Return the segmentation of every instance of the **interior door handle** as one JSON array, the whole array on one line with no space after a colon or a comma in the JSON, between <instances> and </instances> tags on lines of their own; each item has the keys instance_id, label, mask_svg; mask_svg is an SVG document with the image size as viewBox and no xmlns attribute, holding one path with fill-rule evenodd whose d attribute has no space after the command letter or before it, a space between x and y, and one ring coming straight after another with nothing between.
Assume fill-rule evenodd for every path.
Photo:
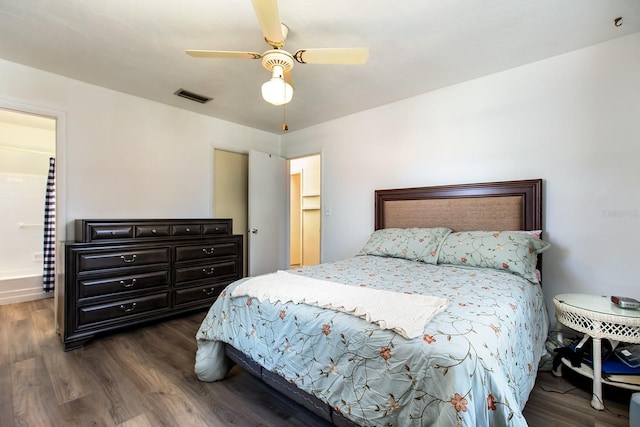
<instances>
[{"instance_id":1,"label":"interior door handle","mask_svg":"<svg viewBox=\"0 0 640 427\"><path fill-rule=\"evenodd\" d=\"M247 231L251 233L253 234L257 234L258 233L258 229L254 228L251 229Z\"/></svg>"}]
</instances>

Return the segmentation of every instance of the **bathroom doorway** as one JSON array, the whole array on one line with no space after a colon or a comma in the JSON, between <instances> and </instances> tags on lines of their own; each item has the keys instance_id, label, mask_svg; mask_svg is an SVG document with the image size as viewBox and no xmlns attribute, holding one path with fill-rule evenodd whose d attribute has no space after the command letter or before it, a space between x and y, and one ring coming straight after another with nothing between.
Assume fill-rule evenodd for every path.
<instances>
[{"instance_id":1,"label":"bathroom doorway","mask_svg":"<svg viewBox=\"0 0 640 427\"><path fill-rule=\"evenodd\" d=\"M0 240L0 304L52 297L53 293L43 291L44 242L45 224L44 216L48 177L52 157L55 163L56 143L56 118L42 116L10 109L0 108L0 217L4 219L0 224L0 230L3 236ZM55 254L55 240L51 249Z\"/></svg>"}]
</instances>

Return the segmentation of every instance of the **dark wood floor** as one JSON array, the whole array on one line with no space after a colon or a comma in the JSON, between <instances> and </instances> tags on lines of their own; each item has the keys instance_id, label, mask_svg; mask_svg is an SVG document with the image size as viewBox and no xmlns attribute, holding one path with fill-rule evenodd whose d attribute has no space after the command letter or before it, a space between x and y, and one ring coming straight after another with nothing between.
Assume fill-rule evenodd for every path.
<instances>
[{"instance_id":1,"label":"dark wood floor","mask_svg":"<svg viewBox=\"0 0 640 427\"><path fill-rule=\"evenodd\" d=\"M201 312L156 324L111 335L92 341L82 349L64 353L54 327L53 299L0 306L0 426L259 426L294 426L327 427L326 423L277 393L238 367L233 368L227 380L214 383L201 383L194 377L193 368L196 347L194 335L205 313ZM628 405L631 392L605 387L605 411L596 411L590 407L590 383L578 377L556 378L544 371L540 375L524 412L530 426L587 427L628 426Z\"/></svg>"}]
</instances>

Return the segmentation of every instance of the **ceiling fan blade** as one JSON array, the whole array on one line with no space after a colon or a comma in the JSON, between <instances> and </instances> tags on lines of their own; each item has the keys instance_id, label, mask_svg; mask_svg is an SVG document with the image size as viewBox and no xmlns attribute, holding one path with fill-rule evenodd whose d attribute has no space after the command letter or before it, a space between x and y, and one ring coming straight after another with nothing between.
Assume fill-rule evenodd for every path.
<instances>
[{"instance_id":1,"label":"ceiling fan blade","mask_svg":"<svg viewBox=\"0 0 640 427\"><path fill-rule=\"evenodd\" d=\"M277 0L252 0L253 6L260 26L266 42L274 48L280 48L284 46L285 40L281 24Z\"/></svg>"},{"instance_id":2,"label":"ceiling fan blade","mask_svg":"<svg viewBox=\"0 0 640 427\"><path fill-rule=\"evenodd\" d=\"M287 83L295 90L295 86L292 78L292 74L290 70L289 71L285 71L283 75L284 81Z\"/></svg>"},{"instance_id":3,"label":"ceiling fan blade","mask_svg":"<svg viewBox=\"0 0 640 427\"><path fill-rule=\"evenodd\" d=\"M193 57L202 58L211 58L234 59L259 59L263 56L259 53L251 52L229 51L196 50L190 50L192 49L184 51L189 55Z\"/></svg>"},{"instance_id":4,"label":"ceiling fan blade","mask_svg":"<svg viewBox=\"0 0 640 427\"><path fill-rule=\"evenodd\" d=\"M318 48L316 49L303 49L299 50L293 55L296 61L303 64L332 64L355 65L360 65L366 63L369 56L369 52L368 48Z\"/></svg>"}]
</instances>

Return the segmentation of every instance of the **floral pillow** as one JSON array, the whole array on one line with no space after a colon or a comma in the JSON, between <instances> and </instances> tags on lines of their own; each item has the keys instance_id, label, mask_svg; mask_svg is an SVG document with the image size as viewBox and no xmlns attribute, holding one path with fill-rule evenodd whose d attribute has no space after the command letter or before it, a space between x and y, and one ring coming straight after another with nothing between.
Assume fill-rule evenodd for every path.
<instances>
[{"instance_id":1,"label":"floral pillow","mask_svg":"<svg viewBox=\"0 0 640 427\"><path fill-rule=\"evenodd\" d=\"M358 255L370 255L392 257L420 261L432 264L437 264L438 258L438 252L447 235L451 234L451 229L442 227L436 228L390 228L373 231L368 241Z\"/></svg>"},{"instance_id":2,"label":"floral pillow","mask_svg":"<svg viewBox=\"0 0 640 427\"><path fill-rule=\"evenodd\" d=\"M452 233L445 240L440 250L438 260L439 264L465 265L474 267L491 268L507 271L521 276L533 282L538 283L540 279L536 273L537 255L549 248L550 244L531 234L515 231L468 231Z\"/></svg>"}]
</instances>

